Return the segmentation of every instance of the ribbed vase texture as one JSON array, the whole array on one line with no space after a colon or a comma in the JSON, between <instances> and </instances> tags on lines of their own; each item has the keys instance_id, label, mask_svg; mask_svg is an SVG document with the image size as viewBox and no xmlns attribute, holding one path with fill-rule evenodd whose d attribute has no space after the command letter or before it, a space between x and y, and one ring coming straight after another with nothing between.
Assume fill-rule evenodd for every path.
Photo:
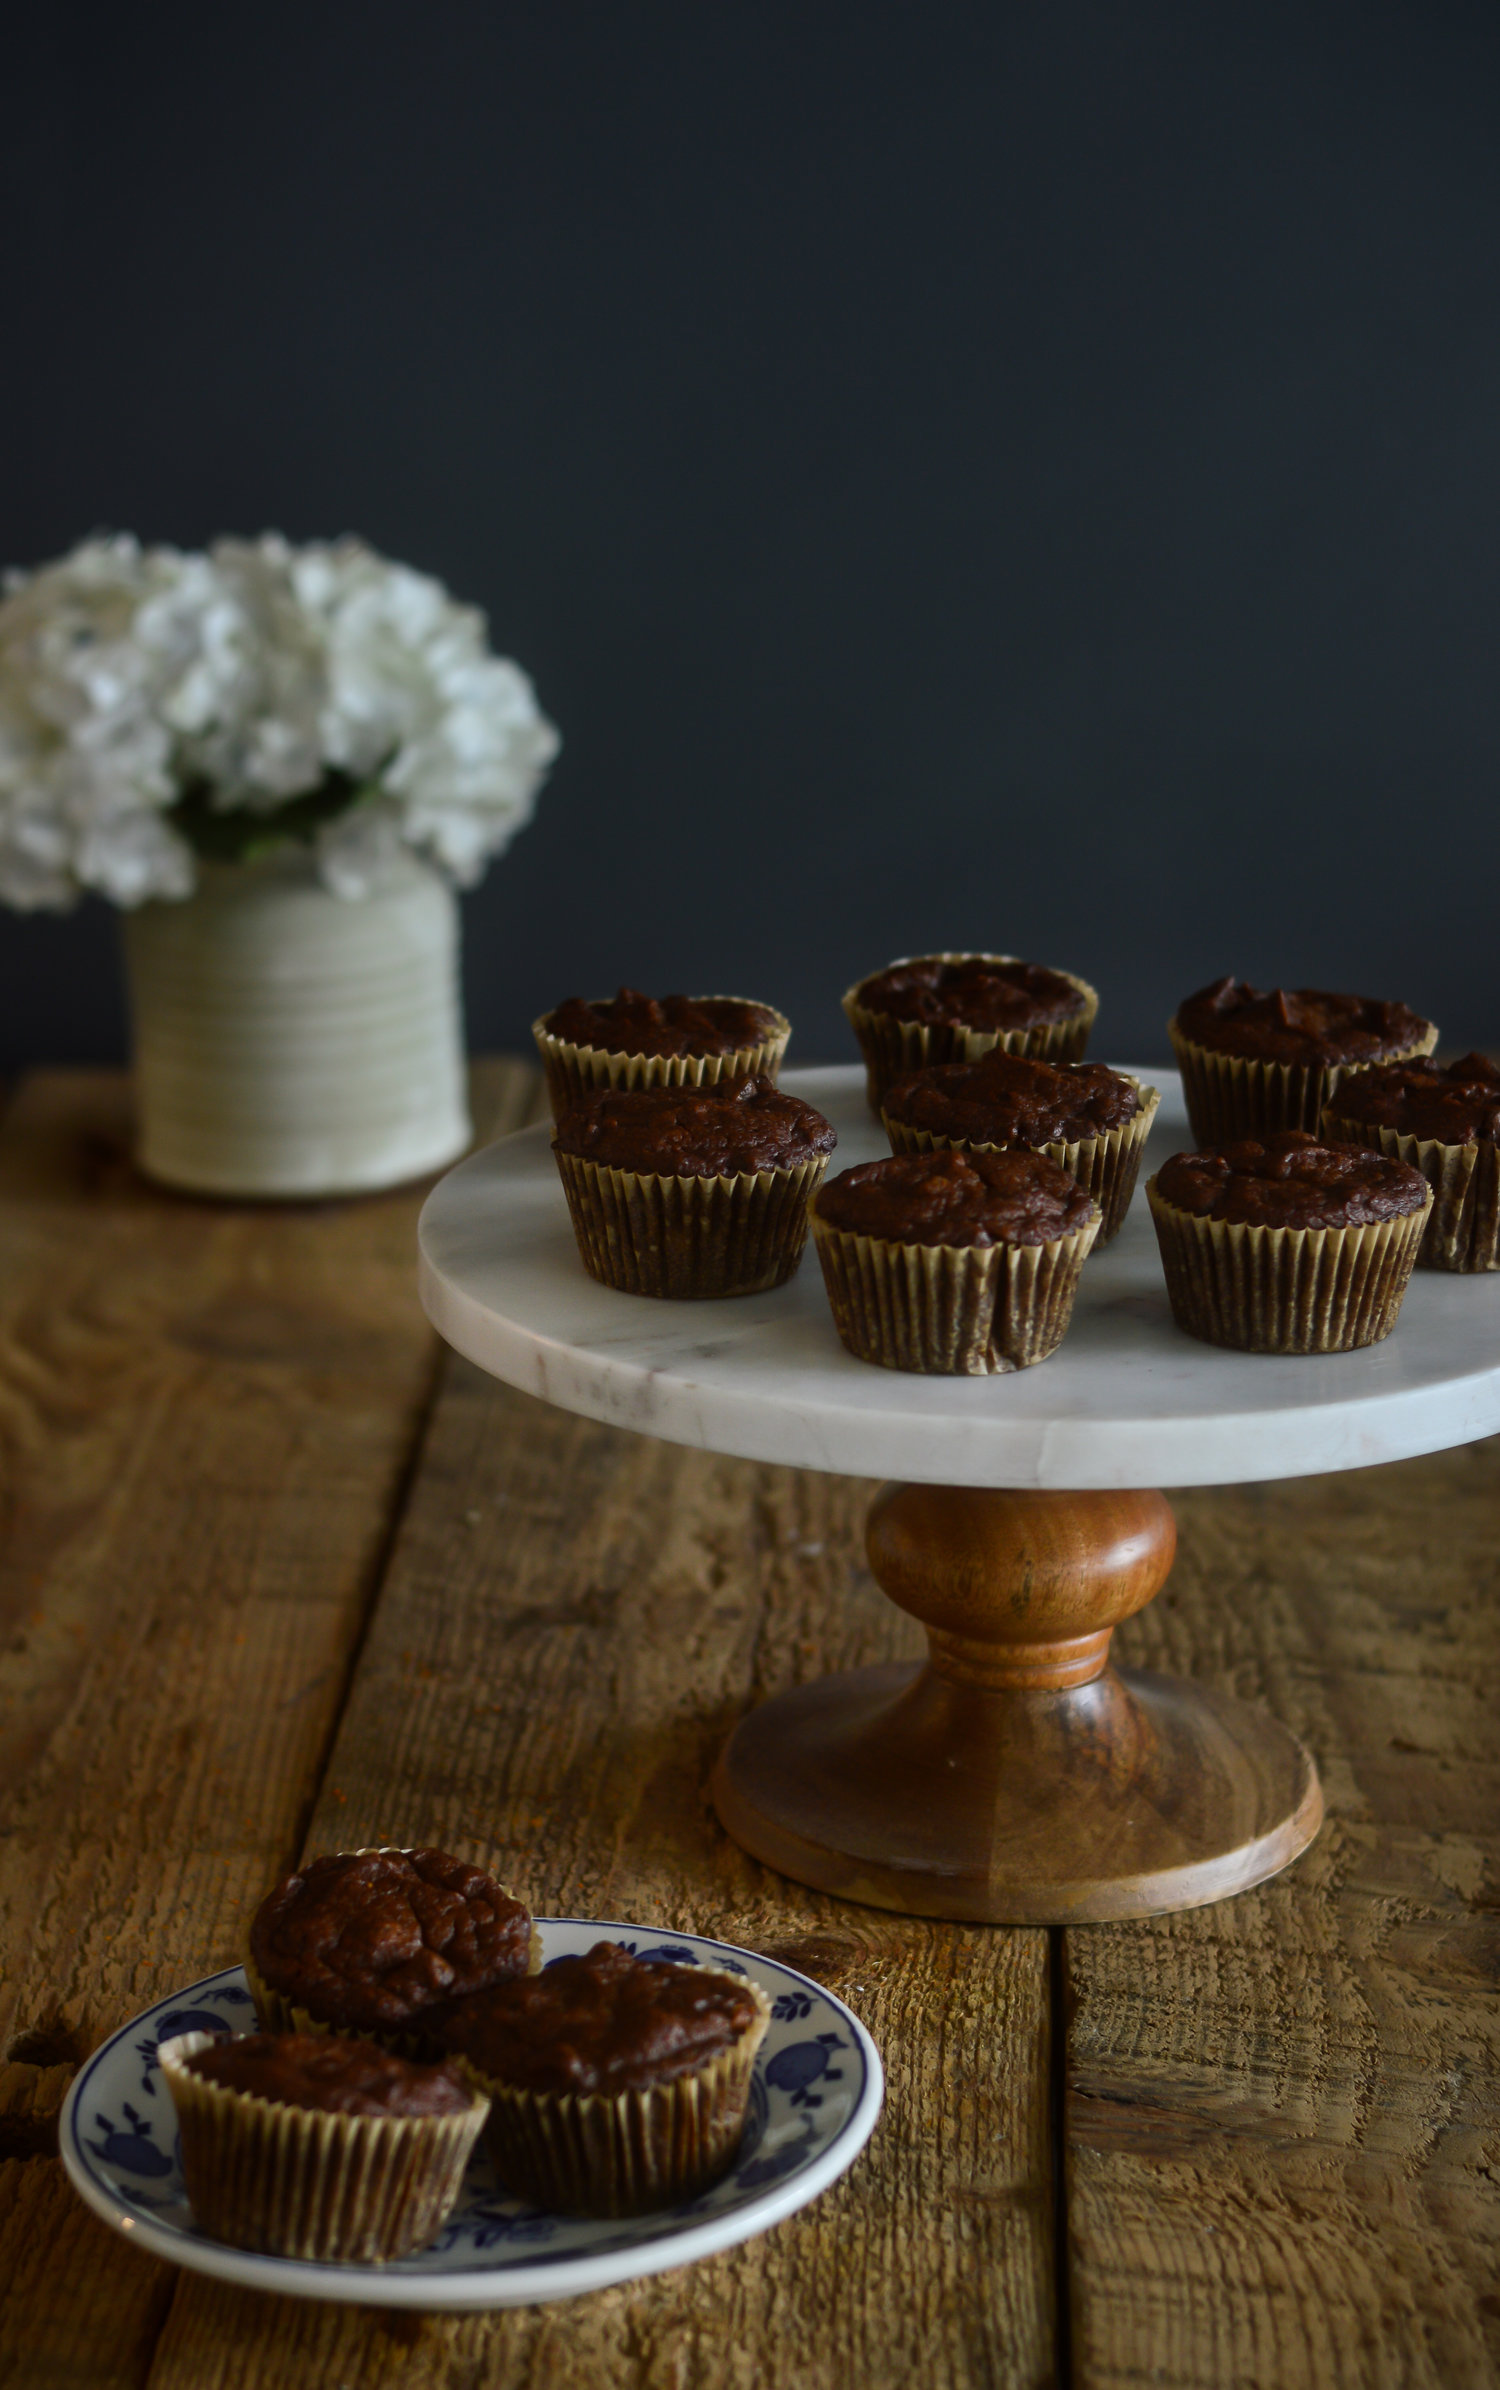
<instances>
[{"instance_id":1,"label":"ribbed vase texture","mask_svg":"<svg viewBox=\"0 0 1500 2390\"><path fill-rule=\"evenodd\" d=\"M258 1197L309 1197L356 1192L400 1183L452 1161L469 1142L458 968L458 914L453 892L424 862L402 853L371 895L353 901L335 896L319 880L311 858L299 850L241 866L204 866L198 891L181 903L154 903L125 918L125 942L134 1023L139 1162L149 1176L197 1192Z\"/></svg>"}]
</instances>

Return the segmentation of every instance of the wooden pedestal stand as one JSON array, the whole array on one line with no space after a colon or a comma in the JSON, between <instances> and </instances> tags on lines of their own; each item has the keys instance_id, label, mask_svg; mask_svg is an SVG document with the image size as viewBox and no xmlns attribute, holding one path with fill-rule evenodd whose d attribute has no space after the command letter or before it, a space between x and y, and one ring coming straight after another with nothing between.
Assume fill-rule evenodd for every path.
<instances>
[{"instance_id":1,"label":"wooden pedestal stand","mask_svg":"<svg viewBox=\"0 0 1500 2390\"><path fill-rule=\"evenodd\" d=\"M1175 1523L1164 1496L1149 1490L1046 1492L897 1484L878 1495L866 1526L870 1564L886 1593L928 1629L927 1664L868 1668L819 1680L772 1699L742 1721L716 1768L712 1795L725 1828L746 1850L788 1876L839 1896L906 1913L998 1922L1062 1924L1201 1906L1282 1869L1316 1835L1324 1808L1312 1758L1272 1716L1192 1683L1109 1665L1112 1627L1149 1603L1166 1579L1175 1550Z\"/></svg>"},{"instance_id":2,"label":"wooden pedestal stand","mask_svg":"<svg viewBox=\"0 0 1500 2390\"><path fill-rule=\"evenodd\" d=\"M544 1127L462 1163L433 1194L420 1223L423 1301L444 1336L478 1365L557 1404L624 1427L764 1462L910 1480L881 1494L869 1520L870 1561L887 1593L928 1628L928 1664L860 1670L785 1692L745 1719L718 1764L713 1790L723 1824L749 1851L788 1875L833 1893L898 1911L996 1922L1061 1923L1198 1906L1258 1882L1289 1862L1317 1833L1322 1801L1312 1759L1272 1717L1198 1685L1108 1666L1111 1628L1150 1601L1167 1576L1176 1539L1159 1483L1221 1485L1388 1461L1500 1431L1500 1346L1491 1285L1419 1271L1387 1343L1336 1357L1244 1355L1196 1343L1173 1325L1154 1236L1141 1199L1107 1251L1090 1255L1067 1339L1043 1366L994 1380L924 1378L859 1364L839 1346L812 1262L782 1289L733 1303L658 1303L610 1292L582 1272ZM790 1074L786 1082L835 1122L840 1167L884 1151L858 1067ZM1168 1073L1142 1174L1187 1139L1188 1127L1176 1075Z\"/></svg>"}]
</instances>

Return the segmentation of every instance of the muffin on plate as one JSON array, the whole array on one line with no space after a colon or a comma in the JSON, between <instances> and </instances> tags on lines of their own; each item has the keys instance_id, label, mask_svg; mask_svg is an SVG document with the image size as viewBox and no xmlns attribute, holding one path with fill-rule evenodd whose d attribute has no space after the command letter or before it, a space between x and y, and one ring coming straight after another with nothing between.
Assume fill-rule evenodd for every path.
<instances>
[{"instance_id":1,"label":"muffin on plate","mask_svg":"<svg viewBox=\"0 0 1500 2390\"><path fill-rule=\"evenodd\" d=\"M1417 1264L1459 1273L1500 1269L1500 1065L1482 1053L1473 1052L1445 1065L1426 1058L1372 1067L1341 1081L1323 1111L1322 1132L1336 1142L1371 1147L1418 1169L1433 1189L1434 1201Z\"/></svg>"},{"instance_id":2,"label":"muffin on plate","mask_svg":"<svg viewBox=\"0 0 1500 2390\"><path fill-rule=\"evenodd\" d=\"M1226 976L1183 1000L1167 1027L1180 1068L1193 1137L1204 1147L1293 1128L1316 1133L1324 1105L1343 1076L1377 1063L1429 1053L1437 1040L1437 1028L1402 1003L1314 989L1260 991L1245 981Z\"/></svg>"},{"instance_id":3,"label":"muffin on plate","mask_svg":"<svg viewBox=\"0 0 1500 2390\"><path fill-rule=\"evenodd\" d=\"M538 1963L538 1947L529 1910L485 1871L437 1850L384 1848L321 1856L282 1880L262 1901L251 1923L245 1971L261 2026L267 2031L326 2031L370 2037L421 2054L425 2012L435 2003L528 1971Z\"/></svg>"},{"instance_id":4,"label":"muffin on plate","mask_svg":"<svg viewBox=\"0 0 1500 2390\"><path fill-rule=\"evenodd\" d=\"M598 1086L723 1085L759 1074L775 1080L792 1030L786 1017L768 1005L737 997L668 995L660 1000L623 986L612 999L569 999L533 1023L532 1030L543 1064L554 1116Z\"/></svg>"},{"instance_id":5,"label":"muffin on plate","mask_svg":"<svg viewBox=\"0 0 1500 2390\"><path fill-rule=\"evenodd\" d=\"M178 2116L185 2183L196 2220L206 2234L236 2247L321 2263L385 2263L406 2255L432 2241L458 2201L470 2156L488 2112L488 2103L451 2063L418 2064L366 2041L316 2034L218 2036L195 2031L162 2044L158 2059Z\"/></svg>"},{"instance_id":6,"label":"muffin on plate","mask_svg":"<svg viewBox=\"0 0 1500 2390\"><path fill-rule=\"evenodd\" d=\"M728 1084L597 1090L563 1112L552 1143L583 1264L592 1276L618 1291L673 1299L703 1299L754 1294L782 1284L798 1266L806 1236L808 1198L821 1180L836 1134L824 1116L762 1075Z\"/></svg>"},{"instance_id":7,"label":"muffin on plate","mask_svg":"<svg viewBox=\"0 0 1500 2390\"><path fill-rule=\"evenodd\" d=\"M1160 1100L1158 1092L1131 1075L1094 1063L1060 1063L995 1049L975 1062L936 1065L900 1079L887 1089L880 1116L896 1153L951 1148L968 1151L1021 1147L1042 1152L1073 1176L1098 1203L1102 1217L1095 1248L1109 1242L1122 1224L1134 1190L1142 1150Z\"/></svg>"},{"instance_id":8,"label":"muffin on plate","mask_svg":"<svg viewBox=\"0 0 1500 2390\"><path fill-rule=\"evenodd\" d=\"M1037 1054L1054 1061L1081 1058L1098 1005L1097 992L1081 978L1006 955L942 953L899 960L847 990L841 1002L865 1056L869 1105L878 1113L888 1085L915 1069L951 1061L973 1060L991 1049Z\"/></svg>"},{"instance_id":9,"label":"muffin on plate","mask_svg":"<svg viewBox=\"0 0 1500 2390\"><path fill-rule=\"evenodd\" d=\"M1294 1354L1343 1352L1379 1341L1393 1329L1434 1199L1420 1172L1397 1160L1293 1130L1172 1157L1148 1183L1147 1192L1177 1326L1201 1340L1247 1352Z\"/></svg>"},{"instance_id":10,"label":"muffin on plate","mask_svg":"<svg viewBox=\"0 0 1500 2390\"><path fill-rule=\"evenodd\" d=\"M855 1357L887 1367L931 1374L987 1375L1032 1366L1053 1352L1068 1326L1082 1264L1099 1231L1100 1209L1076 1180L1043 1154L1019 1149L906 1153L846 1169L819 1191L812 1204L813 1235L839 1336Z\"/></svg>"},{"instance_id":11,"label":"muffin on plate","mask_svg":"<svg viewBox=\"0 0 1500 2390\"><path fill-rule=\"evenodd\" d=\"M743 2132L754 2060L769 2021L770 2002L748 1978L709 1967L638 1959L604 1939L588 1952L552 1961L541 1974L450 2005L440 2022L443 2041L491 2103L486 2139L497 2172L511 2191L549 2210L591 2216L629 2216L694 2198L728 2169Z\"/></svg>"}]
</instances>

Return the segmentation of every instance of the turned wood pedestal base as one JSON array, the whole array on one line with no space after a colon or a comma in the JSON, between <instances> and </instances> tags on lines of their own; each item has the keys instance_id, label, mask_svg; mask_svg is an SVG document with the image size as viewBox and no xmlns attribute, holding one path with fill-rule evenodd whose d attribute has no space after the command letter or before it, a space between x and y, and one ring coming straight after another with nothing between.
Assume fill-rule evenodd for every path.
<instances>
[{"instance_id":1,"label":"turned wood pedestal base","mask_svg":"<svg viewBox=\"0 0 1500 2390\"><path fill-rule=\"evenodd\" d=\"M1109 1665L1112 1627L1147 1604L1167 1578L1176 1544L1172 1512L1161 1493L993 1490L907 1484L886 1487L873 1504L866 1535L871 1565L884 1590L928 1629L928 1663L868 1668L816 1681L776 1697L742 1721L717 1763L712 1794L724 1827L749 1853L796 1880L849 1899L904 1913L996 1922L1070 1924L1193 1908L1249 1887L1285 1867L1316 1835L1324 1810L1315 1764L1300 1743L1268 1713L1192 1683Z\"/></svg>"}]
</instances>

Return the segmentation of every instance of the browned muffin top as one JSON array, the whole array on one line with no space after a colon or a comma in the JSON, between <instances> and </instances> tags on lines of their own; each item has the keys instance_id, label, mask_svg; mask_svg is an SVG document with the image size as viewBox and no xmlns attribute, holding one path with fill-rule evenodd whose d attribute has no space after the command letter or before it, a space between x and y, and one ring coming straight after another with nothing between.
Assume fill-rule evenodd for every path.
<instances>
[{"instance_id":1,"label":"browned muffin top","mask_svg":"<svg viewBox=\"0 0 1500 2390\"><path fill-rule=\"evenodd\" d=\"M1097 1211L1085 1189L1046 1156L1018 1148L995 1152L966 1153L955 1149L894 1156L848 1168L823 1187L813 1203L818 1218L839 1229L896 1243L985 1247L1002 1244L1039 1245L1084 1228Z\"/></svg>"},{"instance_id":2,"label":"browned muffin top","mask_svg":"<svg viewBox=\"0 0 1500 2390\"><path fill-rule=\"evenodd\" d=\"M418 2064L367 2042L311 2033L250 2034L223 2039L185 2060L185 2071L223 2088L300 2108L365 2117L415 2117L460 2114L473 2106L473 2095L449 2063Z\"/></svg>"},{"instance_id":3,"label":"browned muffin top","mask_svg":"<svg viewBox=\"0 0 1500 2390\"><path fill-rule=\"evenodd\" d=\"M1343 1228L1386 1220L1421 1209L1427 1199L1427 1183L1416 1169L1359 1147L1323 1143L1307 1132L1290 1130L1260 1140L1248 1139L1199 1153L1179 1154L1165 1163L1154 1181L1159 1197L1181 1211L1228 1223L1302 1229Z\"/></svg>"},{"instance_id":4,"label":"browned muffin top","mask_svg":"<svg viewBox=\"0 0 1500 2390\"><path fill-rule=\"evenodd\" d=\"M602 1940L587 1953L550 1962L539 1976L507 1984L446 2007L434 2026L442 2045L468 2060L482 2078L500 2085L550 2094L618 2094L669 2082L702 2067L749 2031L760 2012L748 1986L725 1973L682 1963L639 1961L615 1944Z\"/></svg>"},{"instance_id":5,"label":"browned muffin top","mask_svg":"<svg viewBox=\"0 0 1500 2390\"><path fill-rule=\"evenodd\" d=\"M954 961L928 956L897 963L859 983L854 1000L865 1009L926 1025L954 1024L981 1030L1008 1031L1033 1028L1070 1019L1086 1009L1088 999L1077 985L1057 972L1029 962L970 956Z\"/></svg>"},{"instance_id":6,"label":"browned muffin top","mask_svg":"<svg viewBox=\"0 0 1500 2390\"><path fill-rule=\"evenodd\" d=\"M326 1855L279 1883L258 1908L250 1932L250 1956L267 1984L319 2020L340 2028L377 2032L397 2030L433 2002L527 1971L532 1923L526 1908L483 1871L441 1851L418 1849Z\"/></svg>"},{"instance_id":7,"label":"browned muffin top","mask_svg":"<svg viewBox=\"0 0 1500 2390\"><path fill-rule=\"evenodd\" d=\"M1131 1120L1141 1109L1139 1092L1131 1080L1098 1063L1054 1064L1037 1057L1006 1053L997 1049L974 1062L932 1065L896 1081L882 1097L882 1113L906 1127L979 1144L1035 1146L1092 1139Z\"/></svg>"},{"instance_id":8,"label":"browned muffin top","mask_svg":"<svg viewBox=\"0 0 1500 2390\"><path fill-rule=\"evenodd\" d=\"M668 1087L593 1091L567 1108L556 1123L555 1150L642 1175L711 1177L799 1166L832 1149L837 1139L832 1125L815 1109L760 1074L732 1084L698 1088Z\"/></svg>"},{"instance_id":9,"label":"browned muffin top","mask_svg":"<svg viewBox=\"0 0 1500 2390\"><path fill-rule=\"evenodd\" d=\"M1339 1085L1327 1105L1329 1114L1373 1127L1384 1126L1404 1135L1456 1145L1500 1141L1500 1064L1475 1051L1445 1066L1426 1058L1379 1066L1354 1074Z\"/></svg>"},{"instance_id":10,"label":"browned muffin top","mask_svg":"<svg viewBox=\"0 0 1500 2390\"><path fill-rule=\"evenodd\" d=\"M1184 1037L1213 1051L1295 1065L1366 1063L1409 1052L1420 1043L1432 1026L1405 1004L1313 989L1260 991L1245 981L1226 976L1188 997L1178 1008L1174 1025Z\"/></svg>"},{"instance_id":11,"label":"browned muffin top","mask_svg":"<svg viewBox=\"0 0 1500 2390\"><path fill-rule=\"evenodd\" d=\"M543 1028L553 1036L577 1045L610 1052L661 1057L726 1055L759 1047L780 1032L781 1024L773 1009L750 1001L721 997L692 998L678 993L657 999L623 986L613 998L594 1002L577 998L566 1000L543 1019Z\"/></svg>"}]
</instances>

